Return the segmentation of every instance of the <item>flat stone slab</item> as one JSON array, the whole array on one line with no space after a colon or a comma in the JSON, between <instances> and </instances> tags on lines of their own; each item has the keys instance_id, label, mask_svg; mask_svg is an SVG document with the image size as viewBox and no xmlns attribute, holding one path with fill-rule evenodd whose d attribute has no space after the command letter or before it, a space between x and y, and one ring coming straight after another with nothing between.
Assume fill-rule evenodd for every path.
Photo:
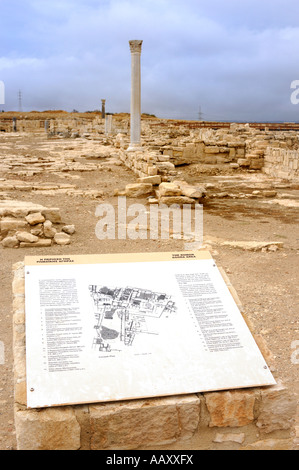
<instances>
[{"instance_id":1,"label":"flat stone slab","mask_svg":"<svg viewBox=\"0 0 299 470\"><path fill-rule=\"evenodd\" d=\"M42 211L47 208L41 205L29 202L16 200L0 200L0 217L10 216L17 217L26 217L29 213L40 212Z\"/></svg>"}]
</instances>

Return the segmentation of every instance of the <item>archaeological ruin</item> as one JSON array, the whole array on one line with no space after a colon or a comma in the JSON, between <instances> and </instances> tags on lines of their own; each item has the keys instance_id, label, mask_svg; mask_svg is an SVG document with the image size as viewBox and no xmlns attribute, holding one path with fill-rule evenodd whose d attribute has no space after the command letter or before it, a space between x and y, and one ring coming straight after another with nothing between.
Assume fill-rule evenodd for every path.
<instances>
[{"instance_id":1,"label":"archaeological ruin","mask_svg":"<svg viewBox=\"0 0 299 470\"><path fill-rule=\"evenodd\" d=\"M6 292L2 307L7 315L2 319L7 335L4 342L8 351L1 391L5 394L1 437L8 447L20 450L178 450L296 450L299 440L297 358L292 348L298 334L296 279L299 251L297 230L299 199L299 123L234 123L162 119L141 113L140 60L142 41L130 41L132 80L131 113L108 113L109 103L103 98L101 111L84 113L57 111L17 113L0 113L0 236L3 288ZM217 262L224 280L276 381L276 385L117 401L109 403L84 403L37 409L27 408L26 369L25 255L34 254L48 259L78 254L144 252L182 252L186 239L169 226L167 238L139 240L137 227L135 240L96 240L96 206L107 202L116 208L118 197L125 197L131 203L139 203L149 211L152 206L176 207L203 205L204 215L204 237L197 249L210 252Z\"/></svg>"}]
</instances>

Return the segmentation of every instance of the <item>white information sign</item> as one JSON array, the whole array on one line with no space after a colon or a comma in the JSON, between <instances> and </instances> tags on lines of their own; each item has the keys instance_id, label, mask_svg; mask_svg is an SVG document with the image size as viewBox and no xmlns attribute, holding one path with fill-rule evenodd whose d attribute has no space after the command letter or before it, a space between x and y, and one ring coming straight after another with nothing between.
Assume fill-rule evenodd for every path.
<instances>
[{"instance_id":1,"label":"white information sign","mask_svg":"<svg viewBox=\"0 0 299 470\"><path fill-rule=\"evenodd\" d=\"M27 407L34 408L72 404L101 402L241 388L275 384L275 381L214 261L208 252L129 254L62 257L25 258L26 307Z\"/></svg>"}]
</instances>

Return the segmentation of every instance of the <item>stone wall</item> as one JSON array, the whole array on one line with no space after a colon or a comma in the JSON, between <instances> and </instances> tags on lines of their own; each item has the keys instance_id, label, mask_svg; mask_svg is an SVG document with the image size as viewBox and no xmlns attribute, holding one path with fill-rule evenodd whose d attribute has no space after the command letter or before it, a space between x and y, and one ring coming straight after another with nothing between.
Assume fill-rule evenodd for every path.
<instances>
[{"instance_id":1,"label":"stone wall","mask_svg":"<svg viewBox=\"0 0 299 470\"><path fill-rule=\"evenodd\" d=\"M298 133L295 131L274 131L257 129L252 127L248 124L244 125L238 124L231 124L229 129L204 129L192 130L188 136L181 136L173 141L173 145L164 145L160 149L163 154L170 156L170 160L175 166L184 165L192 163L199 163L215 165L227 164L234 169L242 168L252 170L261 170L264 166L264 161L265 152L268 147L279 148L287 150L291 150L298 149L299 145Z\"/></svg>"},{"instance_id":2,"label":"stone wall","mask_svg":"<svg viewBox=\"0 0 299 470\"><path fill-rule=\"evenodd\" d=\"M170 157L166 155L162 155L159 151L148 151L146 150L139 152L138 151L130 152L123 150L120 154L120 158L122 162L136 174L139 178L143 177L152 176L161 176L162 181L169 181L169 178L174 177L176 173L174 164L170 162Z\"/></svg>"},{"instance_id":3,"label":"stone wall","mask_svg":"<svg viewBox=\"0 0 299 470\"><path fill-rule=\"evenodd\" d=\"M26 406L26 360L24 263L20 262L14 265L13 290L13 344L14 366L15 416L17 446L18 450L83 450L155 449L234 450L269 450L293 450L294 417L296 412L296 399L281 383L275 386L227 391L214 392L107 403L67 406L30 410ZM270 367L274 359L261 337L254 336ZM236 296L231 288L232 295Z\"/></svg>"},{"instance_id":4,"label":"stone wall","mask_svg":"<svg viewBox=\"0 0 299 470\"><path fill-rule=\"evenodd\" d=\"M299 150L290 150L279 148L267 147L264 158L264 163L263 172L271 176L286 179L299 181Z\"/></svg>"},{"instance_id":5,"label":"stone wall","mask_svg":"<svg viewBox=\"0 0 299 470\"><path fill-rule=\"evenodd\" d=\"M3 248L44 248L52 246L53 244L62 245L67 245L71 243L71 235L76 231L73 225L63 225L59 208L49 208L28 202L6 200L8 201L0 201L0 242Z\"/></svg>"}]
</instances>

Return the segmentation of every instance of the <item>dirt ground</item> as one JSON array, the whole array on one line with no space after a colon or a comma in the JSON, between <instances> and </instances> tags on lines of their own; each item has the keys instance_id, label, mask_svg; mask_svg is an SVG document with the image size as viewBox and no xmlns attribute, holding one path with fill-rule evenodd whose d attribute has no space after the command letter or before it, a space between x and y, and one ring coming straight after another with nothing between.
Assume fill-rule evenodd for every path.
<instances>
[{"instance_id":1,"label":"dirt ground","mask_svg":"<svg viewBox=\"0 0 299 470\"><path fill-rule=\"evenodd\" d=\"M264 336L270 349L276 358L275 378L281 381L291 390L299 396L299 352L294 362L294 342L299 340L299 307L298 276L299 254L299 212L297 204L285 206L262 199L238 198L238 185L231 184L237 197L214 198L207 201L204 206L204 235L206 239L213 237L221 240L238 241L283 241L283 248L276 251L261 251L253 252L216 243L212 247L212 253L218 265L225 269L241 300L247 314L252 321L257 332ZM13 409L12 304L12 265L28 255L54 255L137 252L178 251L184 250L184 242L179 240L97 240L95 233L97 218L94 213L97 205L103 202L117 206L117 199L114 195L115 188L124 188L126 184L135 182L136 178L130 170L112 160L111 165L103 166L101 170L85 171L67 171L59 175L46 171L30 176L19 176L8 171L1 171L0 179L10 179L34 182L70 183L83 190L97 189L103 191L103 197L98 199L77 195L59 193L45 194L28 191L8 191L0 197L34 202L49 207L59 207L65 223L76 225L76 232L70 245L63 247L57 245L44 249L0 249L1 262L0 269L1 288L0 293L0 338L5 348L5 363L0 366L0 450L16 450ZM40 150L42 138L29 136L9 137L0 135L0 164L5 160L6 155L46 155L50 150ZM218 171L202 173L197 165L190 167L181 167L179 176L193 183L206 182L217 185L226 181ZM57 152L68 154L80 144L75 141L54 139L49 145ZM287 199L299 203L299 190L294 186L280 189L279 194L287 193ZM83 155L84 145L96 150L97 143L79 140ZM255 175L241 175L249 185ZM98 158L88 157L88 162L99 162ZM137 202L146 204L146 199L138 199ZM127 202L136 203L136 198Z\"/></svg>"}]
</instances>

